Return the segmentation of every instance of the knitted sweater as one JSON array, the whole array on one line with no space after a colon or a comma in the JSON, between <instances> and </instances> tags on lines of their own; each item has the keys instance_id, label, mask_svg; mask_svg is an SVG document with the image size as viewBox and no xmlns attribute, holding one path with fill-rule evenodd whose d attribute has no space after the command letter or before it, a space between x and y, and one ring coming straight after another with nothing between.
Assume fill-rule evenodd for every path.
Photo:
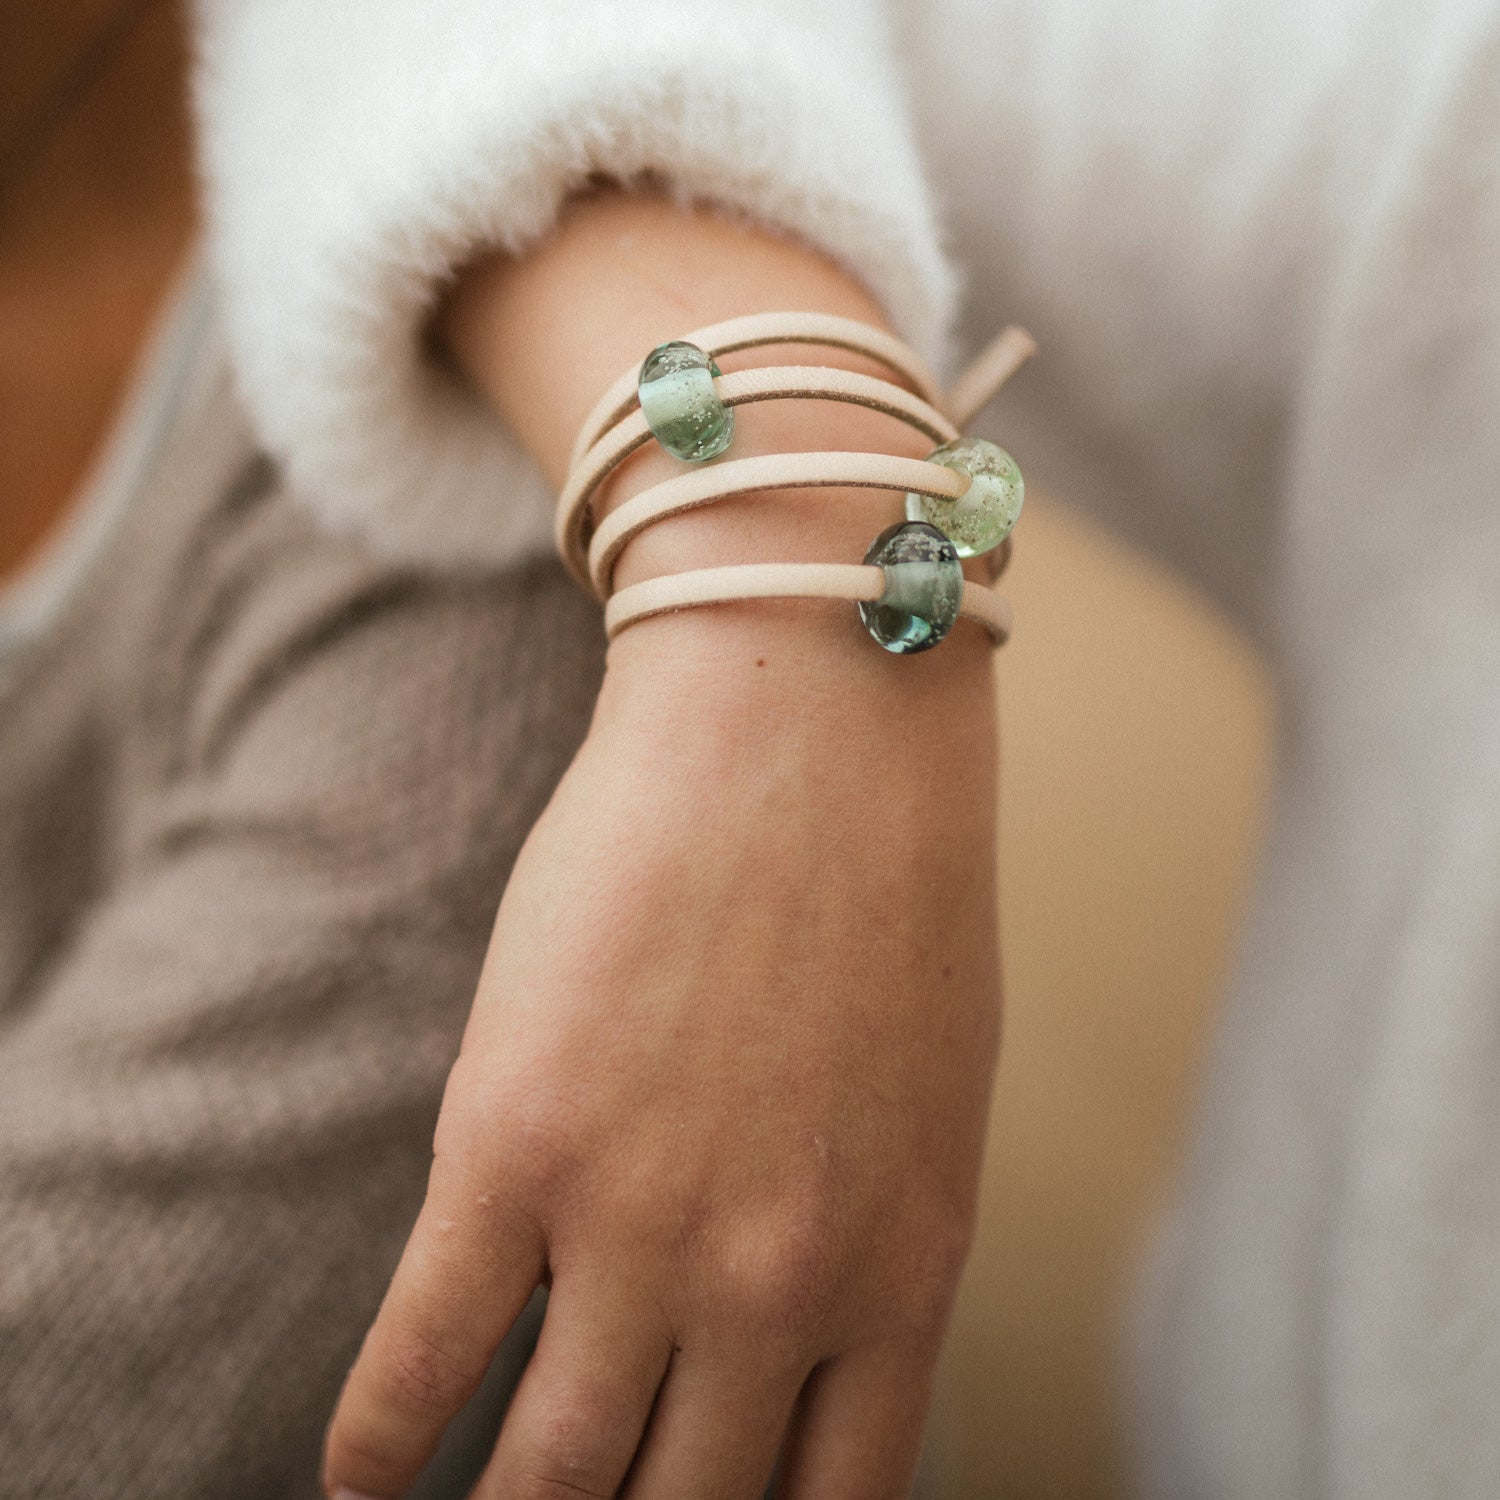
<instances>
[{"instance_id":1,"label":"knitted sweater","mask_svg":"<svg viewBox=\"0 0 1500 1500\"><path fill-rule=\"evenodd\" d=\"M296 502L371 555L467 573L546 552L548 495L505 431L421 352L420 324L455 266L484 245L526 246L544 233L563 194L593 174L654 176L817 242L869 284L903 332L936 361L1012 316L1037 332L1045 354L993 417L1026 467L1172 560L1215 594L1266 646L1282 693L1278 788L1257 905L1212 1068L1188 1180L1139 1302L1131 1365L1140 1484L1153 1496L1493 1494L1500 1469L1499 1175L1500 596L1493 579L1500 398L1499 14L1483 0L1263 0L1262 4L997 0L663 0L530 6L511 0L364 0L357 13L333 0L203 0L199 90L213 255L239 396ZM574 672L557 655L525 670Z\"/></svg>"}]
</instances>

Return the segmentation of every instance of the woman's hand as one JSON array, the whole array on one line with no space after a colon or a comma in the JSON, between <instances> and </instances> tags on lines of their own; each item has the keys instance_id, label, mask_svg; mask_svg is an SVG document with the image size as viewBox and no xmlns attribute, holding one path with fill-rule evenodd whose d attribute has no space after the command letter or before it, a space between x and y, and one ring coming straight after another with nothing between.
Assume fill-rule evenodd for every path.
<instances>
[{"instance_id":1,"label":"woman's hand","mask_svg":"<svg viewBox=\"0 0 1500 1500\"><path fill-rule=\"evenodd\" d=\"M521 853L502 903L469 1027L443 1103L428 1197L386 1300L349 1378L327 1441L327 1485L395 1497L413 1480L539 1281L552 1287L543 1330L478 1493L482 1497L759 1497L785 1435L780 1493L800 1500L905 1496L911 1483L947 1309L969 1240L998 1025L994 836L994 709L986 646L964 622L938 652L901 660L875 649L850 611L818 604L689 612L636 626L617 641L591 733Z\"/></svg>"}]
</instances>

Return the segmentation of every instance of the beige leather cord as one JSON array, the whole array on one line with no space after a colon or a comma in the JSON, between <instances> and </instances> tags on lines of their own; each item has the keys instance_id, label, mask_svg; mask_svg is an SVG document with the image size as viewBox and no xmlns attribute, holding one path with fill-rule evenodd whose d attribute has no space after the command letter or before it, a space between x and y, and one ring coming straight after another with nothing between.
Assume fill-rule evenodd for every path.
<instances>
[{"instance_id":1,"label":"beige leather cord","mask_svg":"<svg viewBox=\"0 0 1500 1500\"><path fill-rule=\"evenodd\" d=\"M591 501L609 475L652 436L635 394L636 372L631 370L606 390L580 428L554 520L557 547L575 580L606 602L604 621L608 638L645 617L721 601L805 597L875 602L887 586L883 569L867 564L762 562L697 569L650 579L612 593L614 565L630 541L655 522L732 496L799 488L870 488L954 500L962 497L970 482L965 476L934 462L875 452L792 453L710 461L655 485L612 510L591 535ZM890 381L832 366L782 366L739 371L718 377L714 384L726 408L783 398L844 401L884 413L920 432L935 445L950 442L1037 347L1025 330L1008 326L969 365L944 398L922 362L893 335L848 319L805 313L756 315L727 321L683 336L712 356L771 344L805 343L860 352L912 384L920 395ZM959 613L983 626L997 647L1009 638L1010 608L988 585L965 579ZM987 557L993 580L1004 571L1013 547L1009 537Z\"/></svg>"},{"instance_id":2,"label":"beige leather cord","mask_svg":"<svg viewBox=\"0 0 1500 1500\"><path fill-rule=\"evenodd\" d=\"M747 315L713 324L682 336L714 358L751 348L782 344L808 344L860 353L887 367L893 373L905 377L918 395L933 406L946 411L940 387L927 366L904 342L885 331L855 320L827 314L796 312ZM581 424L569 460L570 469L575 467L588 447L636 406L638 369L626 370L607 390Z\"/></svg>"},{"instance_id":3,"label":"beige leather cord","mask_svg":"<svg viewBox=\"0 0 1500 1500\"><path fill-rule=\"evenodd\" d=\"M866 451L777 454L723 461L677 475L638 494L610 512L601 522L588 548L588 570L594 592L603 602L612 592L613 565L629 541L654 522L722 499L768 490L834 487L873 488L956 500L966 492L970 481L954 470L922 460Z\"/></svg>"},{"instance_id":4,"label":"beige leather cord","mask_svg":"<svg viewBox=\"0 0 1500 1500\"><path fill-rule=\"evenodd\" d=\"M1012 375L1036 352L1037 346L1032 336L1024 329L1011 325L1003 329L964 370L950 388L941 408L960 429L965 428L989 402Z\"/></svg>"},{"instance_id":5,"label":"beige leather cord","mask_svg":"<svg viewBox=\"0 0 1500 1500\"><path fill-rule=\"evenodd\" d=\"M795 399L829 400L853 404L884 413L911 426L935 445L955 440L959 430L928 402L887 381L834 366L786 366L742 371L720 377L715 385L726 408L768 400ZM556 511L555 538L559 551L577 583L590 588L586 556L589 506L595 492L616 467L653 437L643 414L636 408L588 448L565 482Z\"/></svg>"},{"instance_id":6,"label":"beige leather cord","mask_svg":"<svg viewBox=\"0 0 1500 1500\"><path fill-rule=\"evenodd\" d=\"M678 609L713 603L762 598L831 598L874 603L885 590L885 574L879 566L835 563L750 563L691 570L646 580L623 588L609 599L605 609L605 630L610 639L638 620ZM965 580L959 614L985 627L996 647L1007 641L1012 626L1009 604L983 584Z\"/></svg>"}]
</instances>

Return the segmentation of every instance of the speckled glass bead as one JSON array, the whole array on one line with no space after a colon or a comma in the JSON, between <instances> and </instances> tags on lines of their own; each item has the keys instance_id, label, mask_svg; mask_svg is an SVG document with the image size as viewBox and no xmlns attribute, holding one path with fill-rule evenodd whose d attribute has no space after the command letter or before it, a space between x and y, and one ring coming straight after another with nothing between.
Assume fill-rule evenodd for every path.
<instances>
[{"instance_id":1,"label":"speckled glass bead","mask_svg":"<svg viewBox=\"0 0 1500 1500\"><path fill-rule=\"evenodd\" d=\"M964 578L956 547L938 529L927 523L906 521L894 524L877 535L863 561L883 568L886 586L878 601L858 603L861 618L875 641L891 653L911 654L935 647L946 635L959 615Z\"/></svg>"},{"instance_id":2,"label":"speckled glass bead","mask_svg":"<svg viewBox=\"0 0 1500 1500\"><path fill-rule=\"evenodd\" d=\"M1024 497L1023 477L1013 458L1000 446L977 437L963 437L940 446L927 456L930 461L971 476L972 482L964 495L955 501L907 493L906 516L935 526L952 541L961 559L981 555L999 545L1011 531L1021 511Z\"/></svg>"},{"instance_id":3,"label":"speckled glass bead","mask_svg":"<svg viewBox=\"0 0 1500 1500\"><path fill-rule=\"evenodd\" d=\"M721 373L715 361L699 347L684 341L672 341L655 347L643 362L638 380L639 405L654 436L666 451L687 462L702 462L717 457L729 447L734 429L734 412L721 401L713 382Z\"/></svg>"}]
</instances>

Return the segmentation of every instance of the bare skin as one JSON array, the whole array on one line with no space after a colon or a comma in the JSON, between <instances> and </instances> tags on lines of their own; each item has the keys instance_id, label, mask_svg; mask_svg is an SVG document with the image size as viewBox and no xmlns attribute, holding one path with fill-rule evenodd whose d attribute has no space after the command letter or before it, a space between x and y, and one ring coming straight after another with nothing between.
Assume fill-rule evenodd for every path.
<instances>
[{"instance_id":1,"label":"bare skin","mask_svg":"<svg viewBox=\"0 0 1500 1500\"><path fill-rule=\"evenodd\" d=\"M758 1497L784 1441L779 1493L791 1500L898 1497L910 1489L948 1306L968 1244L999 1026L994 882L995 712L986 639L965 621L936 652L902 660L875 649L851 609L770 603L686 612L645 622L616 639L590 734L523 849L502 902L466 1037L444 1099L427 1202L329 1429L327 1489L396 1497L411 1482L538 1281L552 1285L546 1325L478 1493L481 1497ZM577 422L612 377L659 338L729 314L795 306L883 320L862 289L819 256L784 239L645 196L599 195L573 205L559 233L523 261L478 267L465 278L443 324L449 346L555 480ZM897 496L801 494L730 501L652 528L623 556L617 582L736 557L855 558L898 510ZM816 403L747 408L737 451L796 446L914 448L901 429L868 414ZM649 457L605 496L606 509L648 481Z\"/></svg>"}]
</instances>

